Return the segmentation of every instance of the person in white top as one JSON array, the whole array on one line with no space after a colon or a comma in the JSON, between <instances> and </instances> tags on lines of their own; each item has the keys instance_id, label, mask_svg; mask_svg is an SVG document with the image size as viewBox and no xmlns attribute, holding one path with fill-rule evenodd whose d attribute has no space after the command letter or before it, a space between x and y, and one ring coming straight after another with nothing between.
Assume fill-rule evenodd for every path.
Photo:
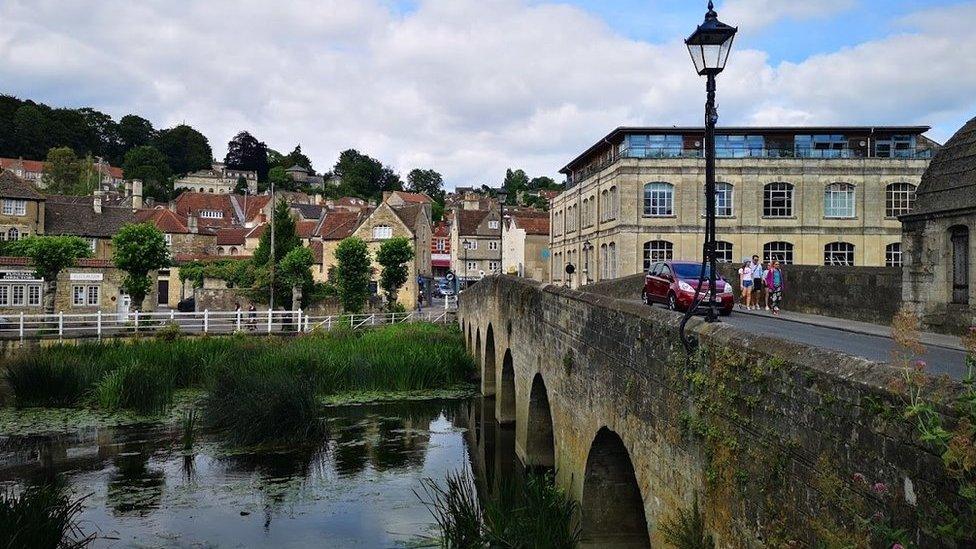
<instances>
[{"instance_id":1,"label":"person in white top","mask_svg":"<svg viewBox=\"0 0 976 549\"><path fill-rule=\"evenodd\" d=\"M747 310L751 309L751 300L752 290L754 282L753 277L753 265L748 259L743 262L742 266L738 271L740 279L740 286L743 298L744 305Z\"/></svg>"},{"instance_id":2,"label":"person in white top","mask_svg":"<svg viewBox=\"0 0 976 549\"><path fill-rule=\"evenodd\" d=\"M753 286L752 290L753 298L753 309L758 310L761 308L761 304L764 300L764 279L766 274L758 255L754 255L751 262L752 266Z\"/></svg>"}]
</instances>

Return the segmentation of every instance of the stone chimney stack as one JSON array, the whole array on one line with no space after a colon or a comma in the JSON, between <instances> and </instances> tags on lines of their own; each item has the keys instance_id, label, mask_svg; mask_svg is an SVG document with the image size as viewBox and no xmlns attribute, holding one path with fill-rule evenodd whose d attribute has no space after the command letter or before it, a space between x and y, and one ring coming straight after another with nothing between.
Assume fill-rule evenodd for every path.
<instances>
[{"instance_id":1,"label":"stone chimney stack","mask_svg":"<svg viewBox=\"0 0 976 549\"><path fill-rule=\"evenodd\" d=\"M135 179L131 181L131 186L132 208L135 210L143 208L143 182L139 179Z\"/></svg>"},{"instance_id":2,"label":"stone chimney stack","mask_svg":"<svg viewBox=\"0 0 976 549\"><path fill-rule=\"evenodd\" d=\"M101 190L93 192L93 210L95 214L102 214L102 201Z\"/></svg>"},{"instance_id":3,"label":"stone chimney stack","mask_svg":"<svg viewBox=\"0 0 976 549\"><path fill-rule=\"evenodd\" d=\"M480 209L480 197L478 194L471 192L466 192L463 197L463 201L462 205L464 210L475 211Z\"/></svg>"},{"instance_id":4,"label":"stone chimney stack","mask_svg":"<svg viewBox=\"0 0 976 549\"><path fill-rule=\"evenodd\" d=\"M192 214L187 216L187 225L188 231L192 234L198 234L198 218Z\"/></svg>"}]
</instances>

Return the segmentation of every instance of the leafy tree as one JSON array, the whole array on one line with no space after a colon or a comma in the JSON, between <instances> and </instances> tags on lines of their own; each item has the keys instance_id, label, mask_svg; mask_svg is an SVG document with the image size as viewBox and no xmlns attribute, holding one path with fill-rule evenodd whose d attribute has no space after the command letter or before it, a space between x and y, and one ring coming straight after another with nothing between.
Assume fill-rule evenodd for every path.
<instances>
[{"instance_id":1,"label":"leafy tree","mask_svg":"<svg viewBox=\"0 0 976 549\"><path fill-rule=\"evenodd\" d=\"M152 284L149 272L168 266L170 262L169 252L163 233L151 223L129 224L122 227L112 240L114 250L113 261L116 267L126 272L120 289L131 296L133 304L140 310Z\"/></svg>"},{"instance_id":2,"label":"leafy tree","mask_svg":"<svg viewBox=\"0 0 976 549\"><path fill-rule=\"evenodd\" d=\"M238 176L235 186L234 191L235 194L249 194L250 189L249 188L247 179L243 176Z\"/></svg>"},{"instance_id":3,"label":"leafy tree","mask_svg":"<svg viewBox=\"0 0 976 549\"><path fill-rule=\"evenodd\" d=\"M79 154L90 154L114 161L120 160L122 155L121 144L117 123L109 115L90 108L82 108L77 111L84 118L87 131L86 148L82 151L78 151Z\"/></svg>"},{"instance_id":4,"label":"leafy tree","mask_svg":"<svg viewBox=\"0 0 976 549\"><path fill-rule=\"evenodd\" d=\"M155 146L143 145L131 149L126 153L122 167L125 179L141 179L144 184L143 195L148 198L153 198L158 201L164 202L169 200L173 190L172 173L166 157Z\"/></svg>"},{"instance_id":5,"label":"leafy tree","mask_svg":"<svg viewBox=\"0 0 976 549\"><path fill-rule=\"evenodd\" d=\"M292 289L301 288L304 301L313 283L311 268L314 263L314 256L309 248L301 246L289 251L282 259L278 267L278 277L282 286ZM301 305L292 301L292 306Z\"/></svg>"},{"instance_id":6,"label":"leafy tree","mask_svg":"<svg viewBox=\"0 0 976 549\"><path fill-rule=\"evenodd\" d=\"M91 249L88 243L80 237L74 236L31 236L8 244L3 252L11 255L30 258L34 267L36 276L44 280L44 294L43 298L45 311L50 314L54 314L57 279L61 271L75 265L78 259L91 256Z\"/></svg>"},{"instance_id":7,"label":"leafy tree","mask_svg":"<svg viewBox=\"0 0 976 549\"><path fill-rule=\"evenodd\" d=\"M342 152L333 170L334 175L340 178L342 182L340 188L343 193L367 199L380 200L384 191L402 190L402 183L398 175L379 161L352 149Z\"/></svg>"},{"instance_id":8,"label":"leafy tree","mask_svg":"<svg viewBox=\"0 0 976 549\"><path fill-rule=\"evenodd\" d=\"M268 171L268 185L264 185L262 190L266 190L270 187L270 183L274 182L275 190L293 190L294 182L287 174L285 168L277 166Z\"/></svg>"},{"instance_id":9,"label":"leafy tree","mask_svg":"<svg viewBox=\"0 0 976 549\"><path fill-rule=\"evenodd\" d=\"M334 273L334 280L339 297L345 311L349 313L358 313L362 311L369 297L369 285L372 272L369 250L365 242L357 237L350 237L341 241L335 251L336 266Z\"/></svg>"},{"instance_id":10,"label":"leafy tree","mask_svg":"<svg viewBox=\"0 0 976 549\"><path fill-rule=\"evenodd\" d=\"M155 145L167 158L171 169L174 174L182 175L193 171L210 168L213 160L212 150L206 137L196 130L186 124L162 131L156 140Z\"/></svg>"},{"instance_id":11,"label":"leafy tree","mask_svg":"<svg viewBox=\"0 0 976 549\"><path fill-rule=\"evenodd\" d=\"M259 181L265 181L268 176L268 149L265 143L258 140L246 131L240 131L228 144L228 151L223 162L229 167L257 172Z\"/></svg>"},{"instance_id":12,"label":"leafy tree","mask_svg":"<svg viewBox=\"0 0 976 549\"><path fill-rule=\"evenodd\" d=\"M546 176L539 176L531 179L528 183L528 190L559 190L563 187L550 177Z\"/></svg>"},{"instance_id":13,"label":"leafy tree","mask_svg":"<svg viewBox=\"0 0 976 549\"><path fill-rule=\"evenodd\" d=\"M286 156L282 157L278 165L287 170L288 169L296 165L301 166L308 170L310 174L314 174L314 170L310 159L302 153L301 146L299 143L293 151Z\"/></svg>"},{"instance_id":14,"label":"leafy tree","mask_svg":"<svg viewBox=\"0 0 976 549\"><path fill-rule=\"evenodd\" d=\"M443 189L443 179L440 173L431 169L414 169L407 175L407 191L425 194L436 201L443 201L444 192Z\"/></svg>"},{"instance_id":15,"label":"leafy tree","mask_svg":"<svg viewBox=\"0 0 976 549\"><path fill-rule=\"evenodd\" d=\"M507 192L506 204L512 205L517 204L519 193L529 189L529 178L523 170L519 169L514 170L508 169L502 186Z\"/></svg>"},{"instance_id":16,"label":"leafy tree","mask_svg":"<svg viewBox=\"0 0 976 549\"><path fill-rule=\"evenodd\" d=\"M48 122L41 110L33 104L26 104L18 109L14 114L12 122L13 144L17 154L29 158L35 159L43 157L48 151L50 144L47 136Z\"/></svg>"},{"instance_id":17,"label":"leafy tree","mask_svg":"<svg viewBox=\"0 0 976 549\"><path fill-rule=\"evenodd\" d=\"M384 242L377 253L377 261L382 267L380 285L386 295L388 308L393 311L396 307L398 292L407 281L409 274L407 263L415 256L408 238L402 237L395 237Z\"/></svg>"},{"instance_id":18,"label":"leafy tree","mask_svg":"<svg viewBox=\"0 0 976 549\"><path fill-rule=\"evenodd\" d=\"M55 194L80 195L86 194L87 189L84 183L85 177L84 173L86 167L82 161L71 148L67 147L51 148L47 155L42 180L48 192Z\"/></svg>"},{"instance_id":19,"label":"leafy tree","mask_svg":"<svg viewBox=\"0 0 976 549\"><path fill-rule=\"evenodd\" d=\"M123 150L128 151L134 148L151 145L158 135L158 133L149 120L133 114L122 116L118 124L118 130L119 136Z\"/></svg>"},{"instance_id":20,"label":"leafy tree","mask_svg":"<svg viewBox=\"0 0 976 549\"><path fill-rule=\"evenodd\" d=\"M295 220L291 215L289 205L282 199L276 203L272 217L275 235L275 264L279 263L289 251L297 247L301 247L302 243L297 233ZM260 237L258 246L255 250L253 257L254 265L263 266L269 263L271 250L270 245L271 228L267 227Z\"/></svg>"},{"instance_id":21,"label":"leafy tree","mask_svg":"<svg viewBox=\"0 0 976 549\"><path fill-rule=\"evenodd\" d=\"M275 234L274 257L272 261L270 241L271 227L267 227L262 234L252 260L253 265L257 270L257 279L253 288L254 300L267 303L271 286L272 272L272 262L274 266L274 296L276 304L285 304L291 302L292 285L279 275L282 261L292 251L302 247L302 243L297 234L295 221L291 215L289 205L283 200L279 200L275 206L272 218Z\"/></svg>"},{"instance_id":22,"label":"leafy tree","mask_svg":"<svg viewBox=\"0 0 976 549\"><path fill-rule=\"evenodd\" d=\"M285 167L282 164L285 157L279 152L273 149L269 148L267 149L268 159L268 163L269 169L279 166Z\"/></svg>"}]
</instances>

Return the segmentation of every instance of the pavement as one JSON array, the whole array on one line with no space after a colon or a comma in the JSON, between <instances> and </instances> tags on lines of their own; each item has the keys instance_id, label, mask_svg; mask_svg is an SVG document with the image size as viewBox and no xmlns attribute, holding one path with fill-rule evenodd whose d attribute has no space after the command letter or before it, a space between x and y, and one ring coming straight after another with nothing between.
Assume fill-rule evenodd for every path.
<instances>
[{"instance_id":1,"label":"pavement","mask_svg":"<svg viewBox=\"0 0 976 549\"><path fill-rule=\"evenodd\" d=\"M724 322L743 330L842 352L880 363L889 363L896 346L891 336L891 328L887 326L823 316L782 311L778 317L765 310L747 311L736 308L732 315L720 319ZM967 375L966 352L958 337L932 333L921 333L920 339L927 350L920 358L928 364L927 372L934 376L946 374L955 379L962 379Z\"/></svg>"}]
</instances>

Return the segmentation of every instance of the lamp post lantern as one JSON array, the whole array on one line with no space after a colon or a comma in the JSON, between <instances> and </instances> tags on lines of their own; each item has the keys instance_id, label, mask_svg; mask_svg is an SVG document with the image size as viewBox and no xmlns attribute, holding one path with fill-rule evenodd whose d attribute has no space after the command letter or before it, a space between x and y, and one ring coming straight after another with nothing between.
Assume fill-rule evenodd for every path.
<instances>
[{"instance_id":1,"label":"lamp post lantern","mask_svg":"<svg viewBox=\"0 0 976 549\"><path fill-rule=\"evenodd\" d=\"M685 42L698 74L706 77L705 136L706 182L705 186L706 200L706 221L702 272L699 282L699 291L704 281L706 269L708 273L708 310L706 319L709 323L718 321L716 301L717 285L716 231L715 130L718 117L715 105L716 85L716 76L723 71L729 56L737 29L719 21L712 1L710 0L704 21ZM692 315L700 301L696 294L696 299L688 313Z\"/></svg>"}]
</instances>

